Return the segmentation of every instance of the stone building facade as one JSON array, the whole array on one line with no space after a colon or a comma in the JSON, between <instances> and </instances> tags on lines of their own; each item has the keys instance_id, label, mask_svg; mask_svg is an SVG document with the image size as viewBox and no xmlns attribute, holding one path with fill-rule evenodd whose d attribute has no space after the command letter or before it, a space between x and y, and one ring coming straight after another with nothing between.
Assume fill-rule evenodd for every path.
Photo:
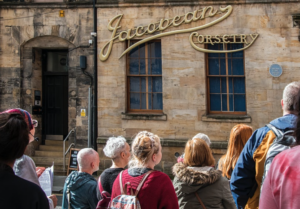
<instances>
[{"instance_id":1,"label":"stone building facade","mask_svg":"<svg viewBox=\"0 0 300 209\"><path fill-rule=\"evenodd\" d=\"M300 62L299 22L300 4L296 1L248 0L229 1L125 0L97 0L97 41L98 49L97 84L98 150L101 157L101 170L110 166L111 162L103 154L102 149L108 137L120 135L124 136L130 141L139 131L148 130L162 137L163 159L157 168L167 173L176 160L173 154L183 152L186 141L199 132L207 134L213 142L211 146L217 159L225 153L231 128L236 124L243 123L251 126L255 129L265 125L271 120L282 115L280 103L284 86L289 83L300 79ZM67 52L67 83L67 101L68 132L76 126L78 147L86 147L88 124L87 117L81 117L81 109L88 109L88 88L90 84L89 78L83 74L79 66L79 56L83 55L87 57L87 71L93 73L93 49L87 46L93 30L93 14L92 1L48 1L0 1L0 110L15 107L21 107L31 112L35 102L35 91L39 90L43 101L45 85L45 63L43 59L45 52L62 51ZM231 50L233 45L245 49L234 55L226 54L209 54L204 50L226 50ZM237 93L232 92L229 80L237 78L244 84L238 88L242 91ZM272 76L269 71L273 64L280 66L283 73L278 77ZM218 68L221 92L215 89L216 83L212 83L215 74L209 74ZM139 78L140 90L134 90L134 77ZM228 69L242 70L234 76L228 74ZM142 88L145 71L149 77L146 77L147 91ZM121 54L134 44L138 47L123 55ZM222 70L226 69L224 76L226 86L222 89ZM41 124L46 124L41 115L35 115ZM40 126L37 135L43 139L42 125ZM150 84L150 79L158 85L156 91ZM64 17L60 17L60 10L64 10ZM110 50L108 44L114 38ZM138 44L147 37L148 41ZM38 142L34 147L38 149Z\"/></svg>"}]
</instances>

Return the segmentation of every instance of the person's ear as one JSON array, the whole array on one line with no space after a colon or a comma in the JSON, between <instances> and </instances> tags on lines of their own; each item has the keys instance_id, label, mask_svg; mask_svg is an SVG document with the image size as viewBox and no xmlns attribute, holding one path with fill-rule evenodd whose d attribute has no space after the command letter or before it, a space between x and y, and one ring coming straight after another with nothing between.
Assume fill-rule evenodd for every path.
<instances>
[{"instance_id":1,"label":"person's ear","mask_svg":"<svg viewBox=\"0 0 300 209\"><path fill-rule=\"evenodd\" d=\"M156 154L153 154L152 157L153 162L157 161L156 160Z\"/></svg>"},{"instance_id":2,"label":"person's ear","mask_svg":"<svg viewBox=\"0 0 300 209\"><path fill-rule=\"evenodd\" d=\"M125 156L125 153L123 152L121 152L121 156L124 160Z\"/></svg>"},{"instance_id":3,"label":"person's ear","mask_svg":"<svg viewBox=\"0 0 300 209\"><path fill-rule=\"evenodd\" d=\"M94 169L95 165L95 163L93 162L91 162L91 168Z\"/></svg>"},{"instance_id":4,"label":"person's ear","mask_svg":"<svg viewBox=\"0 0 300 209\"><path fill-rule=\"evenodd\" d=\"M282 109L284 109L284 105L283 100L282 98L281 103Z\"/></svg>"}]
</instances>

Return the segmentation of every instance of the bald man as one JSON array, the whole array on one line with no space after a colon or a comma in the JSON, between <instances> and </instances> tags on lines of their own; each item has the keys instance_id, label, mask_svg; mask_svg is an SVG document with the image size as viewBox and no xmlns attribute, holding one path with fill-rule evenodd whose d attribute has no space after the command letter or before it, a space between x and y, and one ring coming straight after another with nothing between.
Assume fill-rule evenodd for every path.
<instances>
[{"instance_id":1,"label":"bald man","mask_svg":"<svg viewBox=\"0 0 300 209\"><path fill-rule=\"evenodd\" d=\"M95 171L99 170L99 165L100 161L98 153L94 150L90 148L87 148L80 150L77 156L78 165L79 167L79 171L73 171L67 178L65 182L63 194L62 207L64 209L68 209L70 203L70 208L91 209L95 209L97 205L98 201L97 194L97 182L92 175ZM68 201L70 197L70 202Z\"/></svg>"}]
</instances>

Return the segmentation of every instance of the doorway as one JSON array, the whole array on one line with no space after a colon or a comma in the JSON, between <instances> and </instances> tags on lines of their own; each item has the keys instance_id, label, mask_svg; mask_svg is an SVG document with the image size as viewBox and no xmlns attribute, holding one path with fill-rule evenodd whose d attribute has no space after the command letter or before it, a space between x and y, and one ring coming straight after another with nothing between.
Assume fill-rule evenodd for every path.
<instances>
[{"instance_id":1,"label":"doorway","mask_svg":"<svg viewBox=\"0 0 300 209\"><path fill-rule=\"evenodd\" d=\"M51 139L62 140L68 133L68 50L42 50L42 54L43 82L42 80L43 86L42 102L43 108L42 121L43 139Z\"/></svg>"}]
</instances>

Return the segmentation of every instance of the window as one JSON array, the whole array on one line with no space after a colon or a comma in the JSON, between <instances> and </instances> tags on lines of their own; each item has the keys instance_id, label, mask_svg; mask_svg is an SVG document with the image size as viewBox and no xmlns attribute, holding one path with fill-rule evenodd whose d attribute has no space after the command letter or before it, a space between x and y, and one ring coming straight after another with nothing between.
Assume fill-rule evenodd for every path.
<instances>
[{"instance_id":1,"label":"window","mask_svg":"<svg viewBox=\"0 0 300 209\"><path fill-rule=\"evenodd\" d=\"M128 112L162 112L163 107L162 92L162 71L161 48L161 41L152 41L138 46L129 52L127 56L127 90ZM132 45L137 41L130 41L128 45Z\"/></svg>"},{"instance_id":2,"label":"window","mask_svg":"<svg viewBox=\"0 0 300 209\"><path fill-rule=\"evenodd\" d=\"M215 114L246 114L246 104L245 83L244 60L244 52L242 51L232 53L207 53L206 56L207 69L208 109L208 113ZM208 44L207 47L208 49L219 50L232 50L242 48L244 44L238 43L233 43L231 44L213 44L215 45Z\"/></svg>"}]
</instances>

